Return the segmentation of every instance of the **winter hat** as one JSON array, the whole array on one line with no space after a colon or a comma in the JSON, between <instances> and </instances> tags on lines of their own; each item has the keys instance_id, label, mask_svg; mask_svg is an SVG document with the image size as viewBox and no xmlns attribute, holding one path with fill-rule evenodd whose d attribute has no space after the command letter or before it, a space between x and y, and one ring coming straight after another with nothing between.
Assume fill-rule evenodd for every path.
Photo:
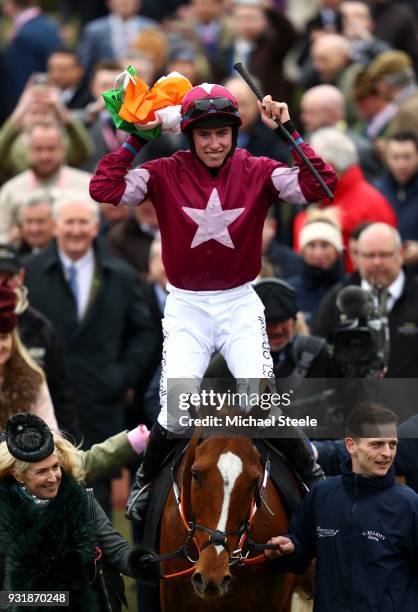
<instances>
[{"instance_id":1,"label":"winter hat","mask_svg":"<svg viewBox=\"0 0 418 612\"><path fill-rule=\"evenodd\" d=\"M302 229L300 235L300 249L303 250L307 244L315 240L321 240L330 243L335 248L338 253L342 252L343 246L341 232L337 226L326 220L320 220L316 221L312 221L305 224Z\"/></svg>"},{"instance_id":2,"label":"winter hat","mask_svg":"<svg viewBox=\"0 0 418 612\"><path fill-rule=\"evenodd\" d=\"M16 294L12 289L0 285L0 333L6 334L11 332L17 326L17 318L15 312L16 303L17 299Z\"/></svg>"},{"instance_id":3,"label":"winter hat","mask_svg":"<svg viewBox=\"0 0 418 612\"><path fill-rule=\"evenodd\" d=\"M272 278L264 278L255 283L253 287L265 307L265 318L267 324L274 323L280 323L296 317L297 313L300 309L297 301L295 289L286 282L280 279Z\"/></svg>"},{"instance_id":4,"label":"winter hat","mask_svg":"<svg viewBox=\"0 0 418 612\"><path fill-rule=\"evenodd\" d=\"M32 463L40 461L50 456L54 451L55 447L52 433L47 425L42 419L35 415L28 413L19 413L11 416L7 419L6 426L6 441L9 452L15 458L23 461Z\"/></svg>"}]
</instances>

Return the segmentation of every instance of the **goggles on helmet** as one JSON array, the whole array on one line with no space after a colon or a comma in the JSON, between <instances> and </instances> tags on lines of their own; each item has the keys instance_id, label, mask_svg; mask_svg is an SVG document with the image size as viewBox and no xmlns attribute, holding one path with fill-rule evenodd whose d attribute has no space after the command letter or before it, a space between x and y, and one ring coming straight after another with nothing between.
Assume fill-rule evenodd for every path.
<instances>
[{"instance_id":1,"label":"goggles on helmet","mask_svg":"<svg viewBox=\"0 0 418 612\"><path fill-rule=\"evenodd\" d=\"M235 105L232 101L225 97L216 97L212 98L204 98L195 100L190 103L185 114L185 117L190 118L197 117L203 112L208 112L213 109L213 110L218 111L229 112L233 113L237 111L237 107Z\"/></svg>"}]
</instances>

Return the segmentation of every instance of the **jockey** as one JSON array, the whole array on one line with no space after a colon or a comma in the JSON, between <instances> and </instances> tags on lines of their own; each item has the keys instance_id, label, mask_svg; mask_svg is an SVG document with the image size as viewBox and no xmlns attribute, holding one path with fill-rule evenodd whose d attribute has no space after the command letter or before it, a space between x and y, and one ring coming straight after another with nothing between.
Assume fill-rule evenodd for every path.
<instances>
[{"instance_id":1,"label":"jockey","mask_svg":"<svg viewBox=\"0 0 418 612\"><path fill-rule=\"evenodd\" d=\"M135 504L135 518L142 518L149 499L150 486L173 442L168 432L182 433L177 413L167 407L167 379L182 379L190 391L197 390L213 352L218 349L225 358L232 374L238 379L272 379L273 371L266 333L263 305L251 286L261 267L261 242L264 219L271 204L278 198L292 203L301 204L323 199L322 189L296 152L292 149L295 166L291 167L265 157L254 157L245 150L236 147L238 131L241 122L236 99L228 89L219 85L205 83L191 89L183 98L180 126L190 145L190 151L179 151L169 157L157 159L130 170L134 157L146 142L133 135L120 148L102 159L90 183L90 194L96 201L137 207L145 198L150 198L155 206L161 234L163 260L168 279L168 296L163 319L164 341L160 393L161 411L151 432L147 449L137 477L138 492ZM270 129L277 130L276 119L280 120L293 136L329 187L334 190L336 183L335 173L302 139L291 122L286 104L274 101L266 95L259 107L262 120ZM299 443L296 469L309 485L316 479L315 464L304 443Z\"/></svg>"}]
</instances>

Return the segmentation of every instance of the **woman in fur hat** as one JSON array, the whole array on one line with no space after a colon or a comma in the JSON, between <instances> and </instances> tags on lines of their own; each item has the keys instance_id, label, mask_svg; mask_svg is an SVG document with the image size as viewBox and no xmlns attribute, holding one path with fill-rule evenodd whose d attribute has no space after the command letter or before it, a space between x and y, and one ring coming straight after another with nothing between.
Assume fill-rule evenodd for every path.
<instances>
[{"instance_id":1,"label":"woman in fur hat","mask_svg":"<svg viewBox=\"0 0 418 612\"><path fill-rule=\"evenodd\" d=\"M2 577L0 588L9 591L69 591L69 610L76 612L111 612L120 609L124 596L119 572L142 580L159 581L159 565L152 561L152 554L131 545L115 530L90 490L86 490L82 485L84 478L82 455L71 443L56 432L52 432L43 420L29 413L18 413L7 419L5 439L0 445L0 553ZM39 609L35 604L30 610Z\"/></svg>"},{"instance_id":2,"label":"woman in fur hat","mask_svg":"<svg viewBox=\"0 0 418 612\"><path fill-rule=\"evenodd\" d=\"M15 312L16 300L16 293L9 288L0 285L0 430L4 430L7 418L12 414L28 411L41 417L53 430L58 430L58 427L53 406L43 371L33 360L22 344L16 327L17 321Z\"/></svg>"}]
</instances>

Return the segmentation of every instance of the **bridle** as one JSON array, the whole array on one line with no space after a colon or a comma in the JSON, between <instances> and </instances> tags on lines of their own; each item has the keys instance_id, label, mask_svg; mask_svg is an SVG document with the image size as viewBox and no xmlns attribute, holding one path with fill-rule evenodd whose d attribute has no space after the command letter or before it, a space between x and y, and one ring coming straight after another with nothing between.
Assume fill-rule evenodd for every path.
<instances>
[{"instance_id":1,"label":"bridle","mask_svg":"<svg viewBox=\"0 0 418 612\"><path fill-rule=\"evenodd\" d=\"M171 468L172 487L174 495L182 521L187 531L186 539L183 545L174 551L159 555L153 555L152 561L159 562L181 557L187 559L193 566L184 570L170 574L165 574L162 578L167 579L194 572L201 551L212 545L217 546L222 546L228 554L230 566L261 563L265 561L264 549L277 549L276 545L272 544L257 543L252 540L249 535L255 514L262 503L263 497L270 475L270 461L268 457L265 464L263 478L261 486L254 489L252 496L250 509L247 518L239 528L233 530L221 531L194 522L192 512L190 520L186 517L184 505L183 489L179 489L175 476L175 466ZM238 547L231 553L226 540L233 535L239 536ZM209 534L208 539L200 548L195 535L198 531ZM189 548L192 542L198 553L197 558L193 558L189 552ZM262 553L254 557L250 556L254 551Z\"/></svg>"}]
</instances>

